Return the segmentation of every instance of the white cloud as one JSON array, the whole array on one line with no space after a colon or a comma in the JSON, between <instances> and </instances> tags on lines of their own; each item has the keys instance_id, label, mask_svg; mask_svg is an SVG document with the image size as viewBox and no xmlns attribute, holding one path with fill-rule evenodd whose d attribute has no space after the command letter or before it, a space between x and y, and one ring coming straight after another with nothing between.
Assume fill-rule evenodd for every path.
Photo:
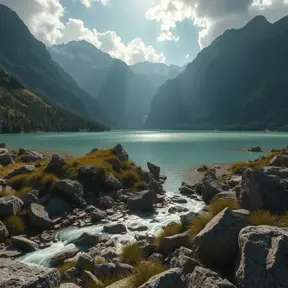
<instances>
[{"instance_id":1,"label":"white cloud","mask_svg":"<svg viewBox=\"0 0 288 288\"><path fill-rule=\"evenodd\" d=\"M146 14L146 18L160 23L161 27L161 32L158 38L159 41L167 41L176 40L179 38L173 33L177 23L187 19L193 21L193 24L200 29L198 42L201 48L205 47L211 43L214 39L222 34L227 28L239 28L245 25L250 20L258 14L262 14L268 18L268 20L274 22L287 14L288 0L204 0L159 0L157 5L149 9Z\"/></svg>"},{"instance_id":2,"label":"white cloud","mask_svg":"<svg viewBox=\"0 0 288 288\"><path fill-rule=\"evenodd\" d=\"M110 0L80 0L83 5L87 8L90 8L93 1L94 3L95 1L100 3L104 5L107 5L109 1Z\"/></svg>"},{"instance_id":3,"label":"white cloud","mask_svg":"<svg viewBox=\"0 0 288 288\"><path fill-rule=\"evenodd\" d=\"M124 61L128 64L133 64L141 61L160 62L165 62L165 56L161 53L157 51L151 46L147 46L140 38L136 38L126 45L115 31L107 31L103 33L98 32L96 29L90 29L86 28L83 21L79 19L71 19L66 23L62 23L62 18L65 12L65 8L60 4L59 0L0 0L0 4L6 5L15 11L25 23L28 27L33 35L47 45L52 45L62 43L66 43L73 40L86 40L105 52L109 53L113 57L118 58ZM83 4L89 5L92 0L81 0ZM95 0L98 2L102 2L102 4L107 4L109 0Z\"/></svg>"}]
</instances>

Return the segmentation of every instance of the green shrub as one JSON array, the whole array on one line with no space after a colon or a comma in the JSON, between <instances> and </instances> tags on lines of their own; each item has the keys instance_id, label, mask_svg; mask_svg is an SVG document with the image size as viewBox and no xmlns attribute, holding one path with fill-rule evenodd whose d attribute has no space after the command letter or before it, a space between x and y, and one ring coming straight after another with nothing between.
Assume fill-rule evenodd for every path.
<instances>
[{"instance_id":1,"label":"green shrub","mask_svg":"<svg viewBox=\"0 0 288 288\"><path fill-rule=\"evenodd\" d=\"M135 243L128 244L122 248L122 249L119 261L130 265L135 265L144 260L144 256L143 251L138 244L138 243L135 242Z\"/></svg>"},{"instance_id":2,"label":"green shrub","mask_svg":"<svg viewBox=\"0 0 288 288\"><path fill-rule=\"evenodd\" d=\"M67 262L57 268L59 270L60 274L62 274L71 268L77 267L76 266L77 261L75 260L74 260L70 262Z\"/></svg>"},{"instance_id":3,"label":"green shrub","mask_svg":"<svg viewBox=\"0 0 288 288\"><path fill-rule=\"evenodd\" d=\"M155 244L160 250L163 245L163 241L165 237L167 237L179 234L179 233L183 232L184 228L183 228L182 224L178 223L180 224L173 224L166 226L168 227L163 228L163 230L155 239Z\"/></svg>"},{"instance_id":4,"label":"green shrub","mask_svg":"<svg viewBox=\"0 0 288 288\"><path fill-rule=\"evenodd\" d=\"M9 216L4 222L6 226L8 231L9 231L10 235L15 236L20 235L25 233L26 227L24 220L21 217L17 216Z\"/></svg>"}]
</instances>

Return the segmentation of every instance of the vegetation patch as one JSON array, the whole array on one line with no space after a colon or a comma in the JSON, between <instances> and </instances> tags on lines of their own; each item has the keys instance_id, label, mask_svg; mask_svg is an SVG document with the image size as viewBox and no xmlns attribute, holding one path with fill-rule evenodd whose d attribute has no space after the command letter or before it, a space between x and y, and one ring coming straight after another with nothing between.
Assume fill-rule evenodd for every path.
<instances>
[{"instance_id":1,"label":"vegetation patch","mask_svg":"<svg viewBox=\"0 0 288 288\"><path fill-rule=\"evenodd\" d=\"M137 191L141 191L147 189L147 183L143 180L139 180L141 181L136 182L133 187L134 190Z\"/></svg>"},{"instance_id":2,"label":"vegetation patch","mask_svg":"<svg viewBox=\"0 0 288 288\"><path fill-rule=\"evenodd\" d=\"M106 262L104 257L99 256L95 256L94 261L95 264L104 264Z\"/></svg>"},{"instance_id":3,"label":"vegetation patch","mask_svg":"<svg viewBox=\"0 0 288 288\"><path fill-rule=\"evenodd\" d=\"M137 242L126 245L126 246L123 247L121 252L119 260L124 263L132 265L135 265L139 263L143 260L144 260L144 256L143 251L140 247Z\"/></svg>"},{"instance_id":4,"label":"vegetation patch","mask_svg":"<svg viewBox=\"0 0 288 288\"><path fill-rule=\"evenodd\" d=\"M66 262L62 265L57 268L59 270L60 274L62 274L68 270L72 268L76 267L76 265L77 261L75 260L74 260L70 262Z\"/></svg>"},{"instance_id":5,"label":"vegetation patch","mask_svg":"<svg viewBox=\"0 0 288 288\"><path fill-rule=\"evenodd\" d=\"M10 235L15 236L20 235L25 233L26 227L25 222L21 217L17 216L10 216L4 221L5 227L6 225L8 232L9 230Z\"/></svg>"},{"instance_id":6,"label":"vegetation patch","mask_svg":"<svg viewBox=\"0 0 288 288\"><path fill-rule=\"evenodd\" d=\"M155 239L155 244L160 250L163 245L163 241L165 237L167 237L179 234L183 232L184 230L184 229L181 223L177 224L176 223L174 224L168 225L167 227L163 228L163 230Z\"/></svg>"},{"instance_id":7,"label":"vegetation patch","mask_svg":"<svg viewBox=\"0 0 288 288\"><path fill-rule=\"evenodd\" d=\"M228 198L226 199L220 199L213 201L213 202L208 208L208 212L213 213L211 214L216 215L226 208L230 208L232 210L236 210L241 208L238 201L235 199Z\"/></svg>"},{"instance_id":8,"label":"vegetation patch","mask_svg":"<svg viewBox=\"0 0 288 288\"><path fill-rule=\"evenodd\" d=\"M23 199L25 195L32 192L33 190L33 188L31 187L23 187L21 190L17 191L16 190L15 196L16 196L21 199Z\"/></svg>"},{"instance_id":9,"label":"vegetation patch","mask_svg":"<svg viewBox=\"0 0 288 288\"><path fill-rule=\"evenodd\" d=\"M252 212L248 217L248 221L250 225L257 226L262 225L275 226L279 226L279 218L275 215L271 213L268 211L261 210L261 211Z\"/></svg>"}]
</instances>

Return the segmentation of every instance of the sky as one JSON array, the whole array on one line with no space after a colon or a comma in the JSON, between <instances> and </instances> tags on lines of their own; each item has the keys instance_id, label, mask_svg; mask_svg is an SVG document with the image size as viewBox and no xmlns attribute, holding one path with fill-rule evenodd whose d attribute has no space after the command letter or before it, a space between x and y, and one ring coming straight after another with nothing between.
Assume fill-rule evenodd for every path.
<instances>
[{"instance_id":1,"label":"sky","mask_svg":"<svg viewBox=\"0 0 288 288\"><path fill-rule=\"evenodd\" d=\"M33 35L48 46L66 43L73 40L85 40L93 44L99 49L108 53L113 57L121 59L130 65L144 61L157 62L182 66L191 61L196 57L200 50L206 47L226 30L232 28L240 28L257 15L263 15L271 22L275 22L288 14L288 0L0 0L0 4L6 5L18 13Z\"/></svg>"}]
</instances>

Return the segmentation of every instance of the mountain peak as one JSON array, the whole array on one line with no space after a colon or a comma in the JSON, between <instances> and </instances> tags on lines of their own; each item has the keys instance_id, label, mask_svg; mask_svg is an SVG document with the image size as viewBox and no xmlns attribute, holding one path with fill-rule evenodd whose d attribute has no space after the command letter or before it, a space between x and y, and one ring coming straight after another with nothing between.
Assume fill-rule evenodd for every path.
<instances>
[{"instance_id":1,"label":"mountain peak","mask_svg":"<svg viewBox=\"0 0 288 288\"><path fill-rule=\"evenodd\" d=\"M262 15L258 15L256 16L243 27L248 27L250 28L252 26L258 26L256 27L267 25L273 25L265 18L266 17Z\"/></svg>"}]
</instances>

